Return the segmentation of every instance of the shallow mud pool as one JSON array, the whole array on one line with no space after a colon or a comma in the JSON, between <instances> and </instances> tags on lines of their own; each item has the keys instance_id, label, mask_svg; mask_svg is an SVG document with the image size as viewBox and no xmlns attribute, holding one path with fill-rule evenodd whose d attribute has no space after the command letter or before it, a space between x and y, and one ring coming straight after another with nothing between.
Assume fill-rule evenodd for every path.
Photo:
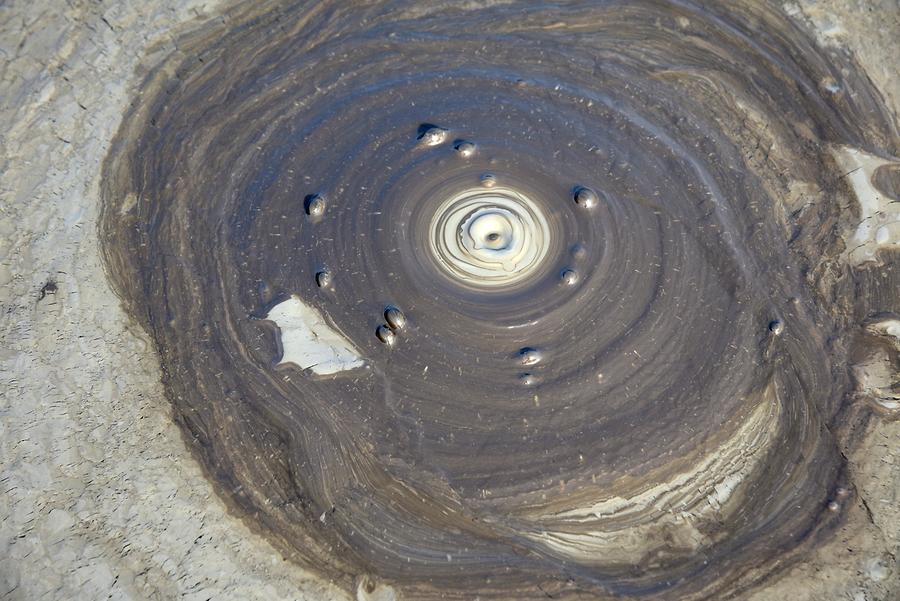
<instances>
[{"instance_id":1,"label":"shallow mud pool","mask_svg":"<svg viewBox=\"0 0 900 601\"><path fill-rule=\"evenodd\" d=\"M282 3L237 9L178 40L176 50L148 73L105 160L100 235L107 272L129 313L152 337L176 418L219 494L292 560L363 599L720 599L747 592L829 539L857 492L844 455L867 420L896 418L900 298L896 260L900 238L900 136L880 94L849 54L822 47L774 5L752 1L721 3L628 1L467 5L440 2Z\"/></svg>"}]
</instances>

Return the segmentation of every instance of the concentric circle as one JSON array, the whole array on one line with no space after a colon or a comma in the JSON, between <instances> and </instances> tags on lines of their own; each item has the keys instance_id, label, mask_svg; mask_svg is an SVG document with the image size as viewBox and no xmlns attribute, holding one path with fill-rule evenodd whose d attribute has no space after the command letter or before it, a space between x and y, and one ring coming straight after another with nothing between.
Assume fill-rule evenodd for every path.
<instances>
[{"instance_id":1,"label":"concentric circle","mask_svg":"<svg viewBox=\"0 0 900 601\"><path fill-rule=\"evenodd\" d=\"M438 207L429 227L431 231L429 247L436 262L450 277L464 284L483 287L511 286L529 277L539 270L548 252L550 228L539 206L521 193L509 188L493 188L488 192L480 189L468 190L448 199Z\"/></svg>"},{"instance_id":2,"label":"concentric circle","mask_svg":"<svg viewBox=\"0 0 900 601\"><path fill-rule=\"evenodd\" d=\"M897 153L896 128L868 81L845 59L821 51L773 5L756 2L702 3L631 1L492 4L302 2L253 7L178 43L179 52L151 72L107 162L102 235L108 266L129 309L154 338L177 417L219 488L296 561L365 598L380 585L405 599L725 598L745 589L827 535L842 513L827 510L837 489L853 491L844 460L849 310L865 313L852 289L833 275L845 248L834 234L852 219L832 150L850 147L887 155ZM818 84L828 80L848 93L835 95Z\"/></svg>"}]
</instances>

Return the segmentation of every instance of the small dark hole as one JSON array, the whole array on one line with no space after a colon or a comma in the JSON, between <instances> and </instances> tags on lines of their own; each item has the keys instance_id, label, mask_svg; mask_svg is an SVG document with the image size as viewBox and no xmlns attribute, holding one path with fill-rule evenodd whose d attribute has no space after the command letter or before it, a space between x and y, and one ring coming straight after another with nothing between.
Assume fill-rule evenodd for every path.
<instances>
[{"instance_id":1,"label":"small dark hole","mask_svg":"<svg viewBox=\"0 0 900 601\"><path fill-rule=\"evenodd\" d=\"M57 285L53 280L48 280L42 287L39 292L38 301L42 300L49 294L55 294L58 289Z\"/></svg>"}]
</instances>

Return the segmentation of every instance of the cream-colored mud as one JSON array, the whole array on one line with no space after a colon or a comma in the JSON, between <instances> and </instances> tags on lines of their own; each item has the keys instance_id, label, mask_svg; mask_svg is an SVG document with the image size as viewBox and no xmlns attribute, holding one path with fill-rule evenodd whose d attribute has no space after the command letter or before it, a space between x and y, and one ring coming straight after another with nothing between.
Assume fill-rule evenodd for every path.
<instances>
[{"instance_id":1,"label":"cream-colored mud","mask_svg":"<svg viewBox=\"0 0 900 601\"><path fill-rule=\"evenodd\" d=\"M847 260L852 265L859 265L866 262L876 262L878 249L900 247L900 202L891 199L880 192L873 183L876 171L881 167L890 166L900 167L900 160L887 159L869 154L857 149L846 147L833 149L833 154L841 170L842 176L847 178L856 197L859 207L859 222L854 231L848 233L846 243Z\"/></svg>"},{"instance_id":2,"label":"cream-colored mud","mask_svg":"<svg viewBox=\"0 0 900 601\"><path fill-rule=\"evenodd\" d=\"M291 363L320 375L327 375L363 366L364 362L350 341L333 327L328 325L318 311L305 303L297 296L293 296L272 308L266 318L276 323L280 331L283 351L279 364Z\"/></svg>"},{"instance_id":3,"label":"cream-colored mud","mask_svg":"<svg viewBox=\"0 0 900 601\"><path fill-rule=\"evenodd\" d=\"M589 505L558 510L549 515L542 515L536 520L543 529L531 537L562 556L582 560L601 556L608 562L610 553L624 565L640 563L648 552L646 540L653 540L662 530L677 541L679 547L696 549L710 542L698 526L718 519L729 510L728 502L746 477L758 464L771 444L777 440L779 404L775 393L769 393L734 435L707 455L691 462L689 470L675 475L651 488L639 492L630 498L614 497L601 499ZM623 525L639 519L643 515L655 516L650 524L624 529ZM586 533L565 531L574 524L590 530Z\"/></svg>"}]
</instances>

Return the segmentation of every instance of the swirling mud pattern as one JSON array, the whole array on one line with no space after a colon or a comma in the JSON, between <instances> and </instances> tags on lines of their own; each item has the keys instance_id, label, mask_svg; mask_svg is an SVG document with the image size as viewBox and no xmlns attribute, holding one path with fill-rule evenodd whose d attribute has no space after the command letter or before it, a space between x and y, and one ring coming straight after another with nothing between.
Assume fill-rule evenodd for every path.
<instances>
[{"instance_id":1,"label":"swirling mud pattern","mask_svg":"<svg viewBox=\"0 0 900 601\"><path fill-rule=\"evenodd\" d=\"M101 236L109 274L127 308L154 341L176 418L222 496L291 560L365 599L720 599L743 594L827 539L857 494L843 455L866 420L892 418L898 406L853 363L870 359L896 367L896 223L874 205L896 193L897 127L863 71L842 51L823 50L774 4L631 1L581 3L317 2L244 6L178 39L177 51L148 66L144 81L106 162Z\"/></svg>"}]
</instances>

